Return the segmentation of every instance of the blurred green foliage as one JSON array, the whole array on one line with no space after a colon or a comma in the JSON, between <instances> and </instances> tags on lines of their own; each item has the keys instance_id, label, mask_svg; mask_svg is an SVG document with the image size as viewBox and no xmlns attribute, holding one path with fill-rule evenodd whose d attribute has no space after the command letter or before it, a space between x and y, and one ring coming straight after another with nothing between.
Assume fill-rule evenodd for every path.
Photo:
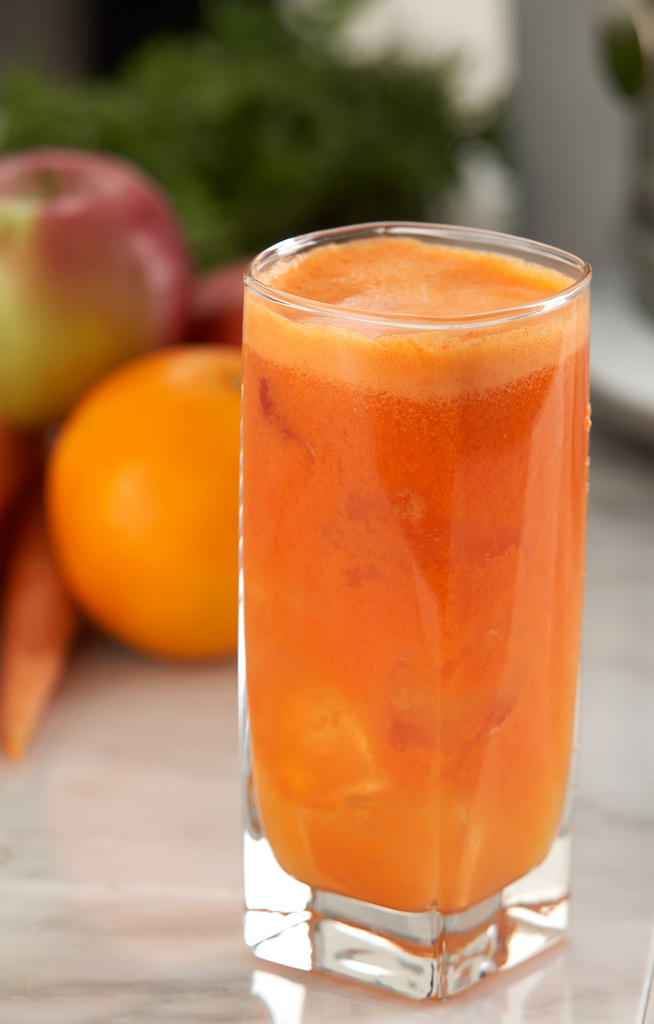
<instances>
[{"instance_id":1,"label":"blurred green foliage","mask_svg":"<svg viewBox=\"0 0 654 1024\"><path fill-rule=\"evenodd\" d=\"M457 147L478 137L497 142L501 118L498 109L462 114L455 105L453 61L444 61L429 67L412 67L391 56L353 67L338 58L334 35L353 0L333 0L318 8L319 16L284 18L266 0L230 0L206 5L205 28L195 35L152 39L137 51L115 79L93 79L60 85L31 72L10 73L4 86L0 147L5 152L38 145L68 146L115 152L135 161L166 186L176 201L199 267L255 252L285 236L320 228L375 219L423 219L434 214L440 196L455 182Z\"/></svg>"},{"instance_id":2,"label":"blurred green foliage","mask_svg":"<svg viewBox=\"0 0 654 1024\"><path fill-rule=\"evenodd\" d=\"M637 29L629 10L619 10L604 19L600 32L600 39L604 60L614 82L627 97L636 98L642 92L645 80L645 63Z\"/></svg>"}]
</instances>

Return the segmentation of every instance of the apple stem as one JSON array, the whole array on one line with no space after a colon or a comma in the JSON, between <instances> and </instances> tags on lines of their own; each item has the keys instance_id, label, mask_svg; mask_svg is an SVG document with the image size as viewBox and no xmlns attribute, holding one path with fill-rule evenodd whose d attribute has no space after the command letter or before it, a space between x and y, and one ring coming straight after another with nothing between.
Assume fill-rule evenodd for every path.
<instances>
[{"instance_id":1,"label":"apple stem","mask_svg":"<svg viewBox=\"0 0 654 1024\"><path fill-rule=\"evenodd\" d=\"M28 194L36 198L41 198L46 200L56 198L67 190L65 185L59 173L53 169L48 167L44 167L35 171L29 182L28 190Z\"/></svg>"}]
</instances>

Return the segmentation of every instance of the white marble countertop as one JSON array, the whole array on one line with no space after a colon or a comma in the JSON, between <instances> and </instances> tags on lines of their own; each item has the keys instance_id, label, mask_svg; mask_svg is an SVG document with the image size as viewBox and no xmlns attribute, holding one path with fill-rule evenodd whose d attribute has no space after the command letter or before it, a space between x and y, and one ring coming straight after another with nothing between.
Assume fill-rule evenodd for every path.
<instances>
[{"instance_id":1,"label":"white marble countertop","mask_svg":"<svg viewBox=\"0 0 654 1024\"><path fill-rule=\"evenodd\" d=\"M24 763L0 770L0 1020L5 1024L162 1024L177 1021L337 1024L341 1022L478 1024L654 1024L654 1006L644 1007L654 939L654 686L651 632L654 567L652 455L597 433L593 441L581 758L575 830L573 920L568 942L514 971L483 982L476 990L441 1004L413 1004L327 979L275 968L250 956L241 939L241 881L235 666L232 662L188 668L151 661L94 638L82 644L38 739Z\"/></svg>"}]
</instances>

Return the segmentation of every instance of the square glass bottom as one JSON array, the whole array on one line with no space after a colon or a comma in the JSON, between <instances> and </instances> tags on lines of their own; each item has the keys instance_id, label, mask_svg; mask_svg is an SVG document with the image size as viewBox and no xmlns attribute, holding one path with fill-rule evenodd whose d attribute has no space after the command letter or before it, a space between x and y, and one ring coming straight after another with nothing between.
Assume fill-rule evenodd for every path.
<instances>
[{"instance_id":1,"label":"square glass bottom","mask_svg":"<svg viewBox=\"0 0 654 1024\"><path fill-rule=\"evenodd\" d=\"M270 846L257 827L256 815L247 815L244 839L245 940L256 956L274 963L303 970L317 970L417 999L441 999L466 989L490 974L517 965L563 938L568 922L570 841L564 830L557 836L545 860L528 874L487 899L459 914L443 915L434 910L418 913L404 913L315 889L291 877L278 865Z\"/></svg>"}]
</instances>

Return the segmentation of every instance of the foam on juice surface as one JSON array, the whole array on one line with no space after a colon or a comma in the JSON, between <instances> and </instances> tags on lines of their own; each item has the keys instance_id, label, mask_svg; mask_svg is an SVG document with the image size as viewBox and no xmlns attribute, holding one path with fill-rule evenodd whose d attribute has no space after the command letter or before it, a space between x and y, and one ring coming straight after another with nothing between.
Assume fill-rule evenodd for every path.
<instances>
[{"instance_id":1,"label":"foam on juice surface","mask_svg":"<svg viewBox=\"0 0 654 1024\"><path fill-rule=\"evenodd\" d=\"M365 319L365 312L390 316L428 316L443 320L472 315L491 314L543 300L571 286L571 277L509 256L431 244L404 238L378 237L341 244L329 244L278 262L260 275L262 283L299 300L296 308L250 293L246 301L247 342L263 358L353 387L425 400L500 387L559 362L587 340L579 325L585 320L588 293L535 319L523 316L491 326L397 327ZM302 298L334 306L332 317L301 308ZM352 320L352 310L362 311L360 320ZM339 309L347 310L349 318L339 317Z\"/></svg>"},{"instance_id":2,"label":"foam on juice surface","mask_svg":"<svg viewBox=\"0 0 654 1024\"><path fill-rule=\"evenodd\" d=\"M341 244L332 243L296 256L288 261L280 261L270 270L261 275L261 280L271 287L303 298L362 311L450 318L512 308L542 299L568 287L573 282L563 274L501 254L426 243L407 238L377 237Z\"/></svg>"}]
</instances>

